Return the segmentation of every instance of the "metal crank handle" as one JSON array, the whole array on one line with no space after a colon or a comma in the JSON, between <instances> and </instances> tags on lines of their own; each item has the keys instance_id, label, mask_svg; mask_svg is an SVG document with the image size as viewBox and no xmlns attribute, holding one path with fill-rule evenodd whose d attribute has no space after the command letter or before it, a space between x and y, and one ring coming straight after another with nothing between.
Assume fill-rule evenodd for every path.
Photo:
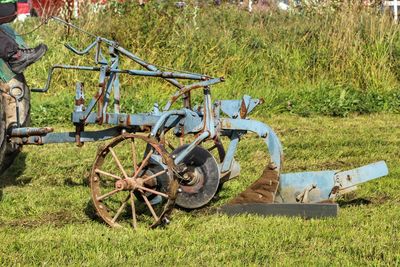
<instances>
[{"instance_id":1,"label":"metal crank handle","mask_svg":"<svg viewBox=\"0 0 400 267\"><path fill-rule=\"evenodd\" d=\"M63 45L67 48L67 49L76 54L82 56L88 54L92 48L93 49L98 43L98 40L96 40L83 50L79 50L77 49L71 45L67 43Z\"/></svg>"}]
</instances>

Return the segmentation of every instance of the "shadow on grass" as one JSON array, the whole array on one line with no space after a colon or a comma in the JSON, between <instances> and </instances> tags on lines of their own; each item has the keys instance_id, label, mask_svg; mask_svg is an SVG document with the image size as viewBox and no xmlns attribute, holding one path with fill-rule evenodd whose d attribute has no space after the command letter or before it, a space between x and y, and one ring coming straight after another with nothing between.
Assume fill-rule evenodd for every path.
<instances>
[{"instance_id":1,"label":"shadow on grass","mask_svg":"<svg viewBox=\"0 0 400 267\"><path fill-rule=\"evenodd\" d=\"M64 180L64 184L65 186L74 187L80 187L85 186L85 187L89 185L89 179L86 177L85 177L78 182L73 179L74 178L69 177Z\"/></svg>"},{"instance_id":2,"label":"shadow on grass","mask_svg":"<svg viewBox=\"0 0 400 267\"><path fill-rule=\"evenodd\" d=\"M346 200L338 200L337 203L338 203L340 207L344 208L345 207L357 206L368 205L372 203L372 201L364 198L354 198L356 199Z\"/></svg>"},{"instance_id":3,"label":"shadow on grass","mask_svg":"<svg viewBox=\"0 0 400 267\"><path fill-rule=\"evenodd\" d=\"M95 221L99 223L103 223L105 224L101 218L97 213L93 203L91 199L90 201L88 201L84 211L87 217L93 221Z\"/></svg>"},{"instance_id":4,"label":"shadow on grass","mask_svg":"<svg viewBox=\"0 0 400 267\"><path fill-rule=\"evenodd\" d=\"M26 153L19 153L19 154L16 158L12 164L4 173L0 175L0 189L13 185L22 186L28 184L32 181L32 177L23 176L23 175L26 165L25 161L27 156Z\"/></svg>"}]
</instances>

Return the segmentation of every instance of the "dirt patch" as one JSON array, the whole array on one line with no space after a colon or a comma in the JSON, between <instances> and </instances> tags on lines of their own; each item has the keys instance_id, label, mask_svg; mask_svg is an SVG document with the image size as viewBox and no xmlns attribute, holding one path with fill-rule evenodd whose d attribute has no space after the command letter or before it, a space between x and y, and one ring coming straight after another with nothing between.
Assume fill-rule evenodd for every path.
<instances>
[{"instance_id":1,"label":"dirt patch","mask_svg":"<svg viewBox=\"0 0 400 267\"><path fill-rule=\"evenodd\" d=\"M35 219L27 219L15 220L8 222L4 222L0 224L1 226L8 227L14 227L35 228L44 225L51 225L57 227L61 227L68 224L77 223L83 223L87 221L83 219L79 219L70 212L65 210L57 211L58 212L44 214L42 217Z\"/></svg>"},{"instance_id":2,"label":"dirt patch","mask_svg":"<svg viewBox=\"0 0 400 267\"><path fill-rule=\"evenodd\" d=\"M277 170L273 170L268 165L264 170L260 178L256 181L249 187L245 191L241 193L234 199L227 204L257 203L272 203L274 202L279 183L279 179Z\"/></svg>"}]
</instances>

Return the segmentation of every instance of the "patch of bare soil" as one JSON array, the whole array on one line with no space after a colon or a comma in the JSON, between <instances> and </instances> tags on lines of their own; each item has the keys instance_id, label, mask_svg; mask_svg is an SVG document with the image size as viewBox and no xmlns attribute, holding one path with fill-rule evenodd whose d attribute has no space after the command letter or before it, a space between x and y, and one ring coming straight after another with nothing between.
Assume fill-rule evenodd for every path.
<instances>
[{"instance_id":1,"label":"patch of bare soil","mask_svg":"<svg viewBox=\"0 0 400 267\"><path fill-rule=\"evenodd\" d=\"M0 223L0 227L14 227L35 228L44 225L51 225L56 227L60 227L64 226L68 224L77 223L83 223L87 220L76 218L71 212L64 210L55 212L51 213L48 213L39 218L35 219L27 219L15 220L8 222Z\"/></svg>"}]
</instances>

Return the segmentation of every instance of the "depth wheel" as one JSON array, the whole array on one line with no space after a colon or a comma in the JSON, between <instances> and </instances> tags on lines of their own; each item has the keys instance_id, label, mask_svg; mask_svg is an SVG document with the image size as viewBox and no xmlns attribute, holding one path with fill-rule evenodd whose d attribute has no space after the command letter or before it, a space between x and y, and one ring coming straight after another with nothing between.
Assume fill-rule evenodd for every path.
<instances>
[{"instance_id":1,"label":"depth wheel","mask_svg":"<svg viewBox=\"0 0 400 267\"><path fill-rule=\"evenodd\" d=\"M104 147L99 150L90 175L90 183L91 195L94 206L98 214L106 223L112 227L118 227L126 225L130 225L134 228L138 228L138 223L146 224L153 228L168 223L175 201L178 188L178 183L174 178L172 169L173 162L166 151L156 140L137 134L123 134Z\"/></svg>"},{"instance_id":2,"label":"depth wheel","mask_svg":"<svg viewBox=\"0 0 400 267\"><path fill-rule=\"evenodd\" d=\"M176 203L179 207L187 209L195 209L200 208L208 204L217 192L220 182L219 168L217 162L211 153L207 150L197 145L185 158L182 163L185 167L184 171L180 173L181 179L179 182L180 187L180 191L177 198ZM174 156L182 152L189 145L184 145L178 148L171 154Z\"/></svg>"}]
</instances>

